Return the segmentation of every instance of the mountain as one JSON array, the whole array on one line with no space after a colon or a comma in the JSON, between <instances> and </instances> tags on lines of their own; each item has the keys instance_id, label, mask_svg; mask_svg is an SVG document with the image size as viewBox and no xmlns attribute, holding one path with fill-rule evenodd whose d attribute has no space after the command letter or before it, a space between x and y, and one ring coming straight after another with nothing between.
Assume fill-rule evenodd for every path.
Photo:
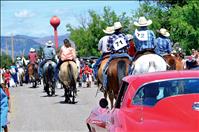
<instances>
[{"instance_id":1,"label":"mountain","mask_svg":"<svg viewBox=\"0 0 199 132\"><path fill-rule=\"evenodd\" d=\"M14 45L14 52L15 56L20 56L24 51L24 53L26 56L29 52L30 48L35 48L36 50L40 48L40 47L44 47L46 42L49 40L52 40L54 43L54 36L49 36L38 38L40 37L34 37L23 35L15 35L14 37L13 35ZM12 46L11 43L11 36L1 36L1 50L2 52L6 52L6 44L7 42L7 46L9 55L11 55ZM60 47L63 43L63 41L64 39L69 37L69 34L64 34L66 35L62 35L58 36L58 41Z\"/></svg>"},{"instance_id":2,"label":"mountain","mask_svg":"<svg viewBox=\"0 0 199 132\"><path fill-rule=\"evenodd\" d=\"M35 41L43 45L45 45L46 42L50 40L54 42L54 36L47 36L45 37L32 39ZM69 37L69 34L64 34L66 35L62 35L58 36L58 44L60 47L63 43L63 40Z\"/></svg>"}]
</instances>

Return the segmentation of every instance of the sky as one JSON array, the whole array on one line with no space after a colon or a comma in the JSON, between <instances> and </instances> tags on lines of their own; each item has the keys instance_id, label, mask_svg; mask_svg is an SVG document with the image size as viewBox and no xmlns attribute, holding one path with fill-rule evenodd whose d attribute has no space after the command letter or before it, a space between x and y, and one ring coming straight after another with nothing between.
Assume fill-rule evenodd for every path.
<instances>
[{"instance_id":1,"label":"sky","mask_svg":"<svg viewBox=\"0 0 199 132\"><path fill-rule=\"evenodd\" d=\"M62 35L68 33L66 27L67 24L71 24L72 26L77 27L80 23L80 17L88 17L88 10L93 10L100 14L104 13L103 12L103 7L106 6L110 7L113 10L119 15L123 12L126 12L129 16L132 11L137 9L139 6L139 1L1 1L1 36L10 36L11 34L16 35L25 35L37 37L42 37L47 36L54 35L53 29L50 24L50 20L53 16L57 16L60 18L61 22L57 29L58 35Z\"/></svg>"}]
</instances>

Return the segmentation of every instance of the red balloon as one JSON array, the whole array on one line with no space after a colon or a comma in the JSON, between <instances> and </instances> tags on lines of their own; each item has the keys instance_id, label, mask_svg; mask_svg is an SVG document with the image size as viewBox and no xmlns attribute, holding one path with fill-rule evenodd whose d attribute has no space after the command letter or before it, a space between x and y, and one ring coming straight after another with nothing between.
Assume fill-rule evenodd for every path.
<instances>
[{"instance_id":1,"label":"red balloon","mask_svg":"<svg viewBox=\"0 0 199 132\"><path fill-rule=\"evenodd\" d=\"M53 16L50 21L50 23L55 29L59 26L60 22L60 20L57 16Z\"/></svg>"}]
</instances>

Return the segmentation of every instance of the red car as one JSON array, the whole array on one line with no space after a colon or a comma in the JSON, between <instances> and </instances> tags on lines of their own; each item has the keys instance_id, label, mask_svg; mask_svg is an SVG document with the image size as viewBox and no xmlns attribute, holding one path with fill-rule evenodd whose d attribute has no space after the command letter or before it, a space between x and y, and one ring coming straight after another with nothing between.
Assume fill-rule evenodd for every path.
<instances>
[{"instance_id":1,"label":"red car","mask_svg":"<svg viewBox=\"0 0 199 132\"><path fill-rule=\"evenodd\" d=\"M100 100L100 107L95 108L87 119L86 122L88 127L90 131L100 131L123 132L156 132L178 132L176 131L185 132L199 132L199 70L191 71L171 71L151 73L144 74L140 75L128 76L123 78L123 82L117 99L114 106L111 110L107 108L108 101L105 99Z\"/></svg>"}]
</instances>

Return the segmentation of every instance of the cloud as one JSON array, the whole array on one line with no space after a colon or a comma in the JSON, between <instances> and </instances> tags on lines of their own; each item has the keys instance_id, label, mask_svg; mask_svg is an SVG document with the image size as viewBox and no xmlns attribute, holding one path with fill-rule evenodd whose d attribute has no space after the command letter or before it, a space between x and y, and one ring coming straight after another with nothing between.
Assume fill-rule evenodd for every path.
<instances>
[{"instance_id":1,"label":"cloud","mask_svg":"<svg viewBox=\"0 0 199 132\"><path fill-rule=\"evenodd\" d=\"M53 12L53 13L58 14L64 14L65 11L60 9L55 9Z\"/></svg>"},{"instance_id":2,"label":"cloud","mask_svg":"<svg viewBox=\"0 0 199 132\"><path fill-rule=\"evenodd\" d=\"M18 12L16 12L14 13L15 17L22 18L28 18L34 16L35 14L27 10L22 10Z\"/></svg>"}]
</instances>

